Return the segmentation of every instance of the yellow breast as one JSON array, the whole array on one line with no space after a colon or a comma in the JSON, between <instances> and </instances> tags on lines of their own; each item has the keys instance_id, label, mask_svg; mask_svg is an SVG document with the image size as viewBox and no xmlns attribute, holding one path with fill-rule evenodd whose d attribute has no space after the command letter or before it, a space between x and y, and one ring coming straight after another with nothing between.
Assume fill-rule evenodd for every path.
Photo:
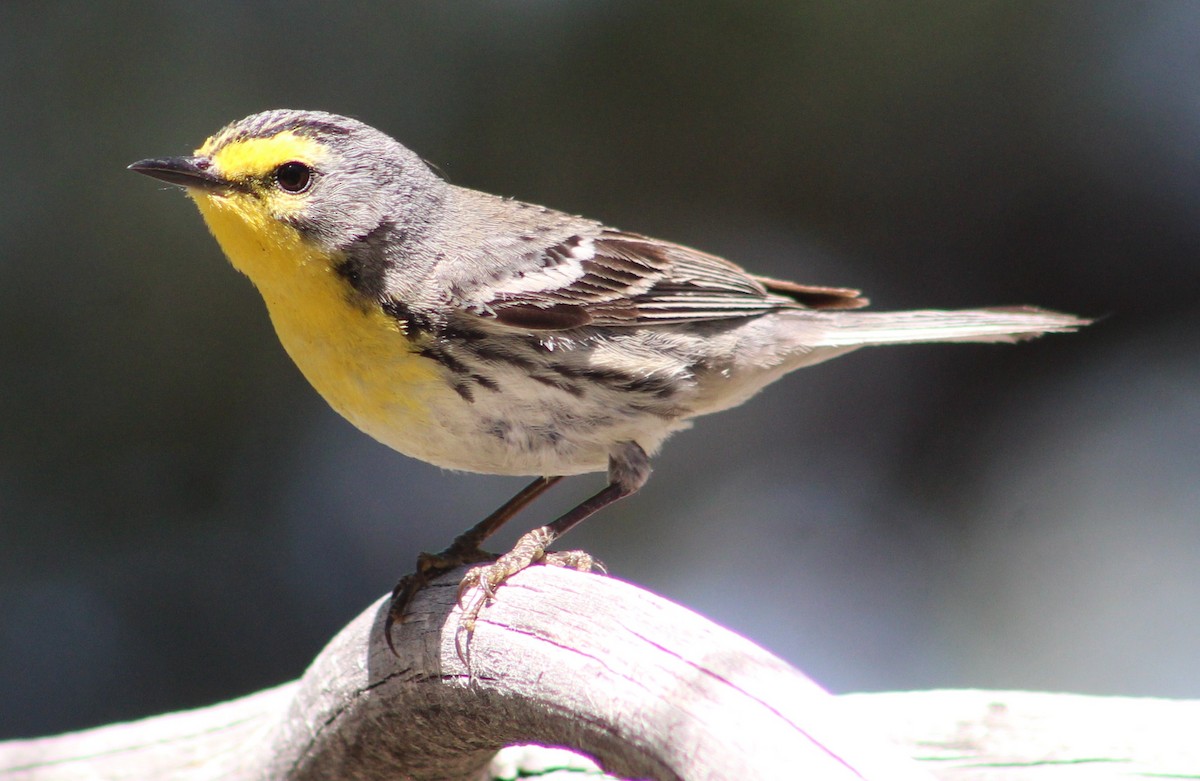
<instances>
[{"instance_id":1,"label":"yellow breast","mask_svg":"<svg viewBox=\"0 0 1200 781\"><path fill-rule=\"evenodd\" d=\"M262 295L282 345L304 375L333 408L365 432L404 452L411 452L404 442L406 435L419 437L429 415L428 404L438 386L437 365L417 355L399 323L376 306L360 301L334 269L334 260L303 240L299 233L240 199L194 192L193 196L209 228L232 264L250 278Z\"/></svg>"}]
</instances>

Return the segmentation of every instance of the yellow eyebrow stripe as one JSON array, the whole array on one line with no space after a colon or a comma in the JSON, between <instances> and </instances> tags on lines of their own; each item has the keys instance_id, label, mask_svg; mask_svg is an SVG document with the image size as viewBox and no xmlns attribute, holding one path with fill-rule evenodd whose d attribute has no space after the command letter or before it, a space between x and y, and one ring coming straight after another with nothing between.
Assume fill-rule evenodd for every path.
<instances>
[{"instance_id":1,"label":"yellow eyebrow stripe","mask_svg":"<svg viewBox=\"0 0 1200 781\"><path fill-rule=\"evenodd\" d=\"M211 138L196 151L197 155L210 156L215 167L224 176L231 179L262 176L286 161L300 161L312 165L317 164L325 157L326 151L323 145L311 138L299 135L291 131L286 131L267 138L252 138L230 142L222 146L218 137Z\"/></svg>"}]
</instances>

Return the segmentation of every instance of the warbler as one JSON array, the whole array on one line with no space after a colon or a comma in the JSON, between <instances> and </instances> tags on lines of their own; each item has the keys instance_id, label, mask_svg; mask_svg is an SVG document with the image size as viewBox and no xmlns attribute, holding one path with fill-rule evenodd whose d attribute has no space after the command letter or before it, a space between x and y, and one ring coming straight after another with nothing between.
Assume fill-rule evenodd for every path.
<instances>
[{"instance_id":1,"label":"warbler","mask_svg":"<svg viewBox=\"0 0 1200 781\"><path fill-rule=\"evenodd\" d=\"M856 289L799 284L754 275L720 257L539 206L447 184L419 157L386 134L354 119L317 111L275 110L252 115L221 129L191 155L141 160L129 169L185 188L227 257L259 290L284 348L316 390L354 426L401 453L450 469L489 474L537 476L531 484L439 554L421 554L416 575L403 579L394 592L388 629L424 582L463 563L479 563L463 578L460 595L480 586L463 622L469 628L495 589L508 577L537 561L588 570L592 559L582 552L547 553L547 546L596 511L639 490L651 473L650 460L669 435L689 426L693 418L739 405L783 375L868 345L929 342L1011 342L1050 332L1073 332L1088 320L1031 306L947 311L859 312L867 302ZM563 476L607 470L607 486L562 516L522 536L512 551L497 558L480 550L485 538Z\"/></svg>"}]
</instances>

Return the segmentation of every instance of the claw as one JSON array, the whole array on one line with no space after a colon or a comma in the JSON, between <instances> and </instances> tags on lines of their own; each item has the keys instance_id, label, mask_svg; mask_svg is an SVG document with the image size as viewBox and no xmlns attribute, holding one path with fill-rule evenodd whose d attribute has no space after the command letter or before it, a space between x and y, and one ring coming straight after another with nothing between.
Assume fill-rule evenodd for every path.
<instances>
[{"instance_id":1,"label":"claw","mask_svg":"<svg viewBox=\"0 0 1200 781\"><path fill-rule=\"evenodd\" d=\"M512 576L534 565L559 566L586 572L596 570L604 571L604 566L584 551L546 552L545 547L553 538L546 526L533 530L520 538L512 550L496 559L493 563L473 568L466 573L459 585L456 601L462 608L455 640L457 656L469 668L468 658L470 638L474 631L477 620L484 607L495 599L498 589Z\"/></svg>"},{"instance_id":2,"label":"claw","mask_svg":"<svg viewBox=\"0 0 1200 781\"><path fill-rule=\"evenodd\" d=\"M496 559L495 555L478 549L470 550L457 550L452 546L439 554L421 553L417 560L416 571L401 578L393 590L388 612L384 625L385 640L393 655L398 656L394 643L392 631L396 624L404 623L408 608L418 593L433 580L465 564L475 563Z\"/></svg>"},{"instance_id":3,"label":"claw","mask_svg":"<svg viewBox=\"0 0 1200 781\"><path fill-rule=\"evenodd\" d=\"M385 640L393 655L397 655L392 632L396 625L403 623L410 603L425 586L442 575L465 564L488 561L492 563L471 568L461 580L456 595L456 602L462 609L456 630L455 645L457 656L468 667L470 639L482 609L495 599L498 590L510 577L536 564L571 568L580 571L604 570L604 566L584 551L546 552L545 548L553 539L553 532L546 527L539 527L522 536L511 551L499 557L480 550L458 550L453 546L439 554L422 553L418 558L415 572L401 578L393 590L391 601L384 625Z\"/></svg>"}]
</instances>

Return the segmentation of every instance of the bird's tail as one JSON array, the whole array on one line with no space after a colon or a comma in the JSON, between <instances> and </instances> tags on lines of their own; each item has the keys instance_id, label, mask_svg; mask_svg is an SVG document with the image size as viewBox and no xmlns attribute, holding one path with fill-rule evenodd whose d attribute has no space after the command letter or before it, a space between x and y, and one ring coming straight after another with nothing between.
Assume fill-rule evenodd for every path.
<instances>
[{"instance_id":1,"label":"bird's tail","mask_svg":"<svg viewBox=\"0 0 1200 781\"><path fill-rule=\"evenodd\" d=\"M1046 333L1072 332L1092 322L1088 319L1034 307L1020 306L952 311L926 310L893 312L830 311L805 313L813 333L803 340L813 347L849 347L892 344L937 342L1015 342L1033 338Z\"/></svg>"}]
</instances>

